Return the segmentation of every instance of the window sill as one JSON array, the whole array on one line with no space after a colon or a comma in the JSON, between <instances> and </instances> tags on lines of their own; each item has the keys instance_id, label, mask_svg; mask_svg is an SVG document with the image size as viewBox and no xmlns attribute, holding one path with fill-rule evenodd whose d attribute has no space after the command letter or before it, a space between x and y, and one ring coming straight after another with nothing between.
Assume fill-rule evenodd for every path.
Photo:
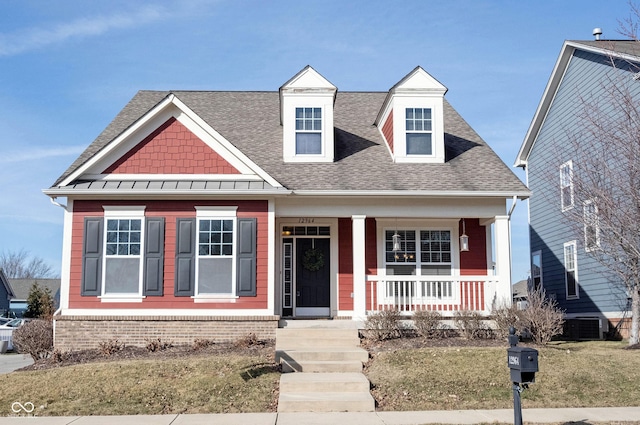
<instances>
[{"instance_id":1,"label":"window sill","mask_svg":"<svg viewBox=\"0 0 640 425\"><path fill-rule=\"evenodd\" d=\"M97 297L104 303L133 303L142 302L145 297L136 295L105 295Z\"/></svg>"},{"instance_id":2,"label":"window sill","mask_svg":"<svg viewBox=\"0 0 640 425\"><path fill-rule=\"evenodd\" d=\"M212 295L206 294L208 295L201 295L193 296L194 303L235 303L239 297L229 294L210 294Z\"/></svg>"}]
</instances>

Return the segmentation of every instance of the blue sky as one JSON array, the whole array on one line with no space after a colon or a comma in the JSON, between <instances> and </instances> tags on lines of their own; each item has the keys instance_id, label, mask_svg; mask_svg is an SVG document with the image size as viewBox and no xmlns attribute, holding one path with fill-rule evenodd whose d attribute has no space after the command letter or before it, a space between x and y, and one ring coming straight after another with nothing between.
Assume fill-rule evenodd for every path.
<instances>
[{"instance_id":1,"label":"blue sky","mask_svg":"<svg viewBox=\"0 0 640 425\"><path fill-rule=\"evenodd\" d=\"M63 211L42 194L102 130L137 91L142 89L235 90L275 90L308 63L343 91L386 91L418 64L448 87L447 99L511 167L565 39L591 40L593 27L602 27L604 38L619 38L619 21L629 17L629 6L626 0L501 1L413 0L400 1L284 1L200 0L152 1L3 0L0 4L0 251L17 251L23 249L46 260L60 273ZM518 203L512 219L513 280L526 278L528 271L527 203ZM513 170L524 181L524 171Z\"/></svg>"}]
</instances>

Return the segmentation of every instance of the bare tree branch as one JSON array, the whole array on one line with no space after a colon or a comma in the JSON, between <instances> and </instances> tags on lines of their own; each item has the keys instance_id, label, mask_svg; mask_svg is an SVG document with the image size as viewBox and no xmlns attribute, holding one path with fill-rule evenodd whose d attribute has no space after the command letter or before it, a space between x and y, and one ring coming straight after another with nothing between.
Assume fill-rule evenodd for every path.
<instances>
[{"instance_id":1,"label":"bare tree branch","mask_svg":"<svg viewBox=\"0 0 640 425\"><path fill-rule=\"evenodd\" d=\"M8 278L32 279L37 278L51 278L55 277L52 266L48 264L40 257L30 257L29 252L23 249L19 251L3 251L0 255L0 267Z\"/></svg>"}]
</instances>

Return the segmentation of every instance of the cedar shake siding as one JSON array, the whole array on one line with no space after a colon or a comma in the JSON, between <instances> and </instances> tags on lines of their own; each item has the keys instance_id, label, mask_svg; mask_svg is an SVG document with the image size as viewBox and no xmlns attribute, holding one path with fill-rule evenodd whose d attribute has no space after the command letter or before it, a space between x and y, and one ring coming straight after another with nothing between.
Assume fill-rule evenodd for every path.
<instances>
[{"instance_id":1,"label":"cedar shake siding","mask_svg":"<svg viewBox=\"0 0 640 425\"><path fill-rule=\"evenodd\" d=\"M87 201L74 202L69 308L74 309L108 308L113 309L123 308L154 309L179 309L183 308L196 309L267 309L267 303L268 260L267 201L146 201L142 202L130 201ZM163 284L162 296L148 296L137 304L112 302L105 304L96 296L81 296L84 221L86 217L103 217L103 206L112 206L145 205L145 218L160 217L165 219ZM237 206L237 219L250 218L256 219L257 226L256 243L256 296L241 296L231 302L213 302L195 303L191 297L174 296L175 275L176 239L176 224L178 219L196 218L195 206Z\"/></svg>"},{"instance_id":2,"label":"cedar shake siding","mask_svg":"<svg viewBox=\"0 0 640 425\"><path fill-rule=\"evenodd\" d=\"M216 175L227 174L238 174L237 170L179 122L175 118L171 118L141 142L104 171L105 174L211 174Z\"/></svg>"}]
</instances>

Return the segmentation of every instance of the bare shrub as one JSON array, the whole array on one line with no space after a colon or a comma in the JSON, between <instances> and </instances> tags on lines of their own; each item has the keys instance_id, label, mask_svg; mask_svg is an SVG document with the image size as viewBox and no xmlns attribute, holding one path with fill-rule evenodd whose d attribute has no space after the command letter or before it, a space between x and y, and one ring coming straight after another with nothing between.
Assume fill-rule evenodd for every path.
<instances>
[{"instance_id":1,"label":"bare shrub","mask_svg":"<svg viewBox=\"0 0 640 425\"><path fill-rule=\"evenodd\" d=\"M414 312L413 317L414 327L419 335L426 338L436 338L442 336L443 325L441 321L442 317L438 311L430 310L419 310Z\"/></svg>"},{"instance_id":2,"label":"bare shrub","mask_svg":"<svg viewBox=\"0 0 640 425\"><path fill-rule=\"evenodd\" d=\"M484 317L476 311L466 310L459 310L455 312L453 317L455 326L459 331L461 335L466 339L478 339L491 337L493 334L484 321Z\"/></svg>"},{"instance_id":3,"label":"bare shrub","mask_svg":"<svg viewBox=\"0 0 640 425\"><path fill-rule=\"evenodd\" d=\"M246 348L260 345L264 345L264 341L259 340L255 333L250 333L238 339L234 342L234 346L238 348Z\"/></svg>"},{"instance_id":4,"label":"bare shrub","mask_svg":"<svg viewBox=\"0 0 640 425\"><path fill-rule=\"evenodd\" d=\"M493 309L490 317L494 320L496 327L495 331L499 339L506 339L509 334L509 329L512 325L517 331L522 331L527 326L524 320L524 311L518 309L516 305L512 304L511 306L503 305Z\"/></svg>"},{"instance_id":5,"label":"bare shrub","mask_svg":"<svg viewBox=\"0 0 640 425\"><path fill-rule=\"evenodd\" d=\"M21 353L25 353L30 354L34 361L50 357L53 349L53 324L50 320L37 319L26 323L13 332L13 344L16 350Z\"/></svg>"},{"instance_id":6,"label":"bare shrub","mask_svg":"<svg viewBox=\"0 0 640 425\"><path fill-rule=\"evenodd\" d=\"M403 328L401 320L402 320L402 314L396 309L391 309L387 310L384 310L368 315L365 323L366 337L380 341L384 340L397 338L401 337Z\"/></svg>"},{"instance_id":7,"label":"bare shrub","mask_svg":"<svg viewBox=\"0 0 640 425\"><path fill-rule=\"evenodd\" d=\"M101 354L105 356L110 356L118 352L123 350L125 348L125 344L121 342L116 339L108 339L110 340L100 342L98 348Z\"/></svg>"},{"instance_id":8,"label":"bare shrub","mask_svg":"<svg viewBox=\"0 0 640 425\"><path fill-rule=\"evenodd\" d=\"M528 304L527 308L523 312L523 320L525 325L529 330L532 336L534 343L544 345L551 341L552 338L562 332L564 323L564 311L558 307L556 301L546 297L546 293L543 288L537 290L529 291L527 300Z\"/></svg>"},{"instance_id":9,"label":"bare shrub","mask_svg":"<svg viewBox=\"0 0 640 425\"><path fill-rule=\"evenodd\" d=\"M149 352L163 351L169 348L173 347L173 343L170 341L162 341L160 337L155 339L147 339L146 341L147 343L145 347Z\"/></svg>"},{"instance_id":10,"label":"bare shrub","mask_svg":"<svg viewBox=\"0 0 640 425\"><path fill-rule=\"evenodd\" d=\"M203 349L210 346L215 344L213 340L200 338L196 338L192 346L192 349L197 351L198 350Z\"/></svg>"}]
</instances>

